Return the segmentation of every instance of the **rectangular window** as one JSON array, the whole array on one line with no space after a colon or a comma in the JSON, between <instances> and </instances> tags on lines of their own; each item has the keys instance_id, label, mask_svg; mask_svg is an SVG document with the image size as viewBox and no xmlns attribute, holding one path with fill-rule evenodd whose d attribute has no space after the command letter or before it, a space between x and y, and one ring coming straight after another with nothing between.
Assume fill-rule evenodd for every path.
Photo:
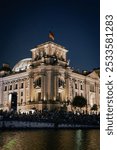
<instances>
[{"instance_id":1,"label":"rectangular window","mask_svg":"<svg viewBox=\"0 0 117 150\"><path fill-rule=\"evenodd\" d=\"M24 85L22 84L24 83L21 83L21 87L22 89Z\"/></svg>"},{"instance_id":2,"label":"rectangular window","mask_svg":"<svg viewBox=\"0 0 117 150\"><path fill-rule=\"evenodd\" d=\"M10 85L9 90L12 90L12 85Z\"/></svg>"},{"instance_id":3,"label":"rectangular window","mask_svg":"<svg viewBox=\"0 0 117 150\"><path fill-rule=\"evenodd\" d=\"M15 85L15 89L18 89L18 85L16 83Z\"/></svg>"},{"instance_id":4,"label":"rectangular window","mask_svg":"<svg viewBox=\"0 0 117 150\"><path fill-rule=\"evenodd\" d=\"M75 89L77 89L77 83L75 83Z\"/></svg>"},{"instance_id":5,"label":"rectangular window","mask_svg":"<svg viewBox=\"0 0 117 150\"><path fill-rule=\"evenodd\" d=\"M23 96L23 92L21 92L21 96Z\"/></svg>"},{"instance_id":6,"label":"rectangular window","mask_svg":"<svg viewBox=\"0 0 117 150\"><path fill-rule=\"evenodd\" d=\"M4 91L7 91L7 86L5 86Z\"/></svg>"},{"instance_id":7,"label":"rectangular window","mask_svg":"<svg viewBox=\"0 0 117 150\"><path fill-rule=\"evenodd\" d=\"M41 87L41 78L38 79L36 85L37 83L37 86Z\"/></svg>"},{"instance_id":8,"label":"rectangular window","mask_svg":"<svg viewBox=\"0 0 117 150\"><path fill-rule=\"evenodd\" d=\"M81 83L80 88L82 91L83 89L83 85Z\"/></svg>"},{"instance_id":9,"label":"rectangular window","mask_svg":"<svg viewBox=\"0 0 117 150\"><path fill-rule=\"evenodd\" d=\"M21 99L21 105L23 103L23 99Z\"/></svg>"}]
</instances>

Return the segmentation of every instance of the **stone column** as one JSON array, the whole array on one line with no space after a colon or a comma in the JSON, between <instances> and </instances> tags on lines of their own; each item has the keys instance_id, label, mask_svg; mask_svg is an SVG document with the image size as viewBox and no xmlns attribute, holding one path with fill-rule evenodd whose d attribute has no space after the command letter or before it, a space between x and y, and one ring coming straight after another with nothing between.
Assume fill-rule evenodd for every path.
<instances>
[{"instance_id":1,"label":"stone column","mask_svg":"<svg viewBox=\"0 0 117 150\"><path fill-rule=\"evenodd\" d=\"M51 99L54 100L55 99L54 96L54 72L52 70L51 75Z\"/></svg>"},{"instance_id":2,"label":"stone column","mask_svg":"<svg viewBox=\"0 0 117 150\"><path fill-rule=\"evenodd\" d=\"M6 83L7 89L6 93L7 97L7 100L9 104L9 94L8 87L8 83Z\"/></svg>"},{"instance_id":3,"label":"stone column","mask_svg":"<svg viewBox=\"0 0 117 150\"><path fill-rule=\"evenodd\" d=\"M55 71L54 76L54 100L58 99L57 98L57 73Z\"/></svg>"},{"instance_id":4,"label":"stone column","mask_svg":"<svg viewBox=\"0 0 117 150\"><path fill-rule=\"evenodd\" d=\"M65 91L66 95L66 100L70 100L70 81L69 76L70 75L66 74L66 81L65 79L66 83L66 88L65 86L66 93Z\"/></svg>"},{"instance_id":5,"label":"stone column","mask_svg":"<svg viewBox=\"0 0 117 150\"><path fill-rule=\"evenodd\" d=\"M89 114L90 110L90 101L89 97L90 91L90 85L89 81L86 80L85 83L85 97L87 101L87 111Z\"/></svg>"},{"instance_id":6,"label":"stone column","mask_svg":"<svg viewBox=\"0 0 117 150\"><path fill-rule=\"evenodd\" d=\"M29 96L30 94L29 91L30 93L29 89L30 91L29 84L29 78L27 78L27 84L26 97L26 104L28 99L29 101Z\"/></svg>"},{"instance_id":7,"label":"stone column","mask_svg":"<svg viewBox=\"0 0 117 150\"><path fill-rule=\"evenodd\" d=\"M24 101L23 101L25 105L26 103L26 79L24 79Z\"/></svg>"},{"instance_id":8,"label":"stone column","mask_svg":"<svg viewBox=\"0 0 117 150\"><path fill-rule=\"evenodd\" d=\"M33 78L31 76L30 81L30 94L29 92L31 99L29 100L33 101L34 99L34 93L33 82Z\"/></svg>"},{"instance_id":9,"label":"stone column","mask_svg":"<svg viewBox=\"0 0 117 150\"><path fill-rule=\"evenodd\" d=\"M96 82L95 84L95 102L98 106L99 104L99 86Z\"/></svg>"},{"instance_id":10,"label":"stone column","mask_svg":"<svg viewBox=\"0 0 117 150\"><path fill-rule=\"evenodd\" d=\"M53 85L52 81L53 81L52 71L48 71L48 99L51 99L52 101L53 97Z\"/></svg>"},{"instance_id":11,"label":"stone column","mask_svg":"<svg viewBox=\"0 0 117 150\"><path fill-rule=\"evenodd\" d=\"M69 86L68 84L69 88L69 94L68 92L69 96L69 100L72 101L72 80L73 79L69 78Z\"/></svg>"},{"instance_id":12,"label":"stone column","mask_svg":"<svg viewBox=\"0 0 117 150\"><path fill-rule=\"evenodd\" d=\"M77 80L77 95L79 95L79 80Z\"/></svg>"},{"instance_id":13,"label":"stone column","mask_svg":"<svg viewBox=\"0 0 117 150\"><path fill-rule=\"evenodd\" d=\"M18 91L17 102L20 103L20 78L18 81Z\"/></svg>"},{"instance_id":14,"label":"stone column","mask_svg":"<svg viewBox=\"0 0 117 150\"><path fill-rule=\"evenodd\" d=\"M59 81L58 72L56 75L56 96L58 100L59 96L58 93L59 95L58 88L59 90L59 86L58 83L59 85L58 79Z\"/></svg>"},{"instance_id":15,"label":"stone column","mask_svg":"<svg viewBox=\"0 0 117 150\"><path fill-rule=\"evenodd\" d=\"M44 75L45 74L41 73L41 91L42 95L41 93L41 99L44 99Z\"/></svg>"},{"instance_id":16,"label":"stone column","mask_svg":"<svg viewBox=\"0 0 117 150\"><path fill-rule=\"evenodd\" d=\"M44 78L45 88L44 86L45 99L46 100L48 100L48 75L47 72Z\"/></svg>"},{"instance_id":17,"label":"stone column","mask_svg":"<svg viewBox=\"0 0 117 150\"><path fill-rule=\"evenodd\" d=\"M78 86L79 92L78 93L80 97L81 94L81 81L79 79Z\"/></svg>"},{"instance_id":18,"label":"stone column","mask_svg":"<svg viewBox=\"0 0 117 150\"><path fill-rule=\"evenodd\" d=\"M33 74L30 74L29 77L29 100L33 101L34 97L33 92L34 92L33 85Z\"/></svg>"},{"instance_id":19,"label":"stone column","mask_svg":"<svg viewBox=\"0 0 117 150\"><path fill-rule=\"evenodd\" d=\"M3 82L4 81L0 80L0 105L4 105L3 104ZM8 90L8 89L7 88L7 90ZM1 107L2 106L0 106L0 107Z\"/></svg>"},{"instance_id":20,"label":"stone column","mask_svg":"<svg viewBox=\"0 0 117 150\"><path fill-rule=\"evenodd\" d=\"M83 91L84 95L83 95L87 100L87 96L86 92L87 94L86 87L86 78L83 83L84 84L84 88Z\"/></svg>"},{"instance_id":21,"label":"stone column","mask_svg":"<svg viewBox=\"0 0 117 150\"><path fill-rule=\"evenodd\" d=\"M46 87L47 89L46 85L47 87L46 80L46 74L44 74L44 98L42 99L46 100L47 99L46 96Z\"/></svg>"},{"instance_id":22,"label":"stone column","mask_svg":"<svg viewBox=\"0 0 117 150\"><path fill-rule=\"evenodd\" d=\"M89 96L90 88L90 84L86 79L85 84L85 97L87 100L87 105L89 105Z\"/></svg>"}]
</instances>

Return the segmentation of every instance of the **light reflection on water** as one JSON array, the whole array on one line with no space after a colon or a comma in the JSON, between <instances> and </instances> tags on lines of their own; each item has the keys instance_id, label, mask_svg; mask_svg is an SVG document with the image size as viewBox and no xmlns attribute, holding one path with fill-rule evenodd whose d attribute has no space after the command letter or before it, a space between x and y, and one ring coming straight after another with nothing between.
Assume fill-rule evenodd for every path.
<instances>
[{"instance_id":1,"label":"light reflection on water","mask_svg":"<svg viewBox=\"0 0 117 150\"><path fill-rule=\"evenodd\" d=\"M0 132L0 150L99 150L100 148L100 130L95 130L91 129L93 130L41 130L15 131L8 131Z\"/></svg>"}]
</instances>

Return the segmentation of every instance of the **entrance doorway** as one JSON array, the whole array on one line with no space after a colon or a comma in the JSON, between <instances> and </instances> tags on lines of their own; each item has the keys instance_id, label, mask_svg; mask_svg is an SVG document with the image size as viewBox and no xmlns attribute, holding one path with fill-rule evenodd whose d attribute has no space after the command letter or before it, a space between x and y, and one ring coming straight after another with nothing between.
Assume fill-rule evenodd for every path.
<instances>
[{"instance_id":1,"label":"entrance doorway","mask_svg":"<svg viewBox=\"0 0 117 150\"><path fill-rule=\"evenodd\" d=\"M14 93L10 93L9 96L9 109L13 111L17 111L17 93L15 91Z\"/></svg>"}]
</instances>

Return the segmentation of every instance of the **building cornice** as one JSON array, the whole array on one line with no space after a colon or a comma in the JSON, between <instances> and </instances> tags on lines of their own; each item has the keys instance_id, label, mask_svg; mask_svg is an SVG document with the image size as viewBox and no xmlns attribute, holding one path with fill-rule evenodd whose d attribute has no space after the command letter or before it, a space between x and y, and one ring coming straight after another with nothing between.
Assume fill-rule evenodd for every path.
<instances>
[{"instance_id":1,"label":"building cornice","mask_svg":"<svg viewBox=\"0 0 117 150\"><path fill-rule=\"evenodd\" d=\"M59 47L62 51L67 52L69 51L64 47L51 41L49 41L44 43L43 43L36 46L35 48L31 49L32 52L37 50L38 48L42 48L46 46L53 45L57 47L58 48Z\"/></svg>"}]
</instances>

